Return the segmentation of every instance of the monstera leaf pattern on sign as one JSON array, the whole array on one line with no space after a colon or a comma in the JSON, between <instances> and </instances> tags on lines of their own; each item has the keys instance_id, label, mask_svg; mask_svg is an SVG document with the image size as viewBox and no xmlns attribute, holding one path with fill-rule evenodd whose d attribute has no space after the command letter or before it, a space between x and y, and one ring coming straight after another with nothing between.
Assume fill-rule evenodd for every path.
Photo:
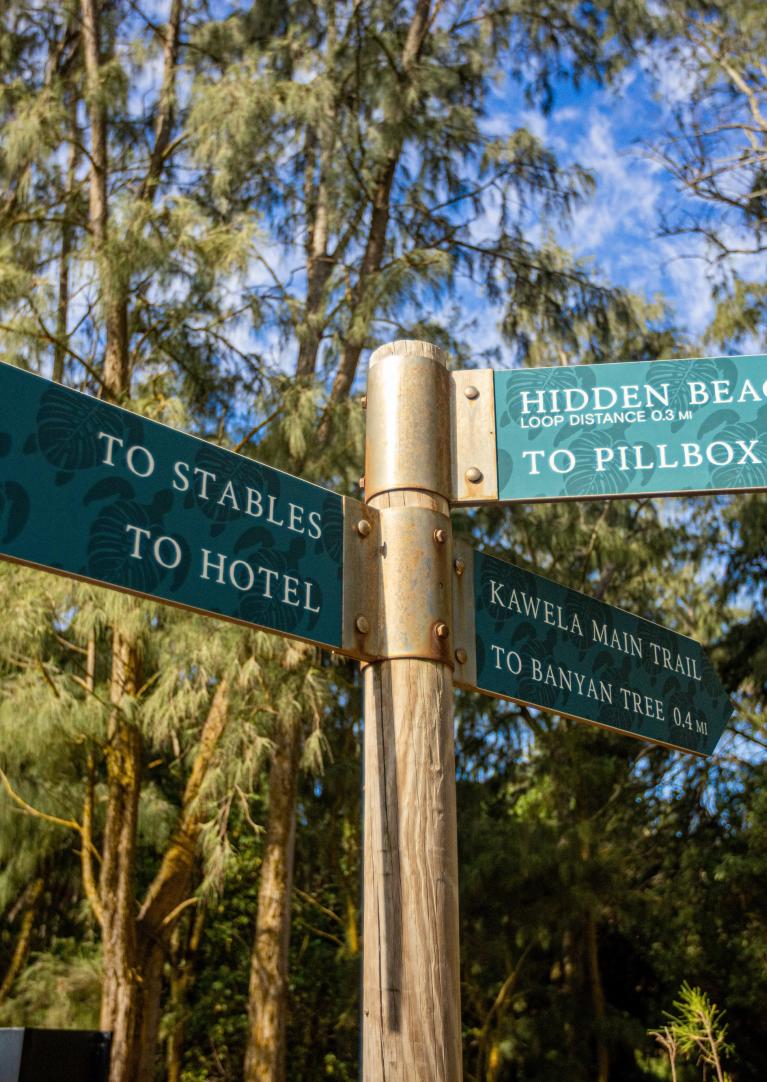
<instances>
[{"instance_id":1,"label":"monstera leaf pattern on sign","mask_svg":"<svg viewBox=\"0 0 767 1082\"><path fill-rule=\"evenodd\" d=\"M486 691L661 742L706 753L711 752L731 712L729 700L699 645L690 639L493 557L475 553L474 568L477 669L477 687ZM519 656L506 663L512 651Z\"/></svg>"},{"instance_id":2,"label":"monstera leaf pattern on sign","mask_svg":"<svg viewBox=\"0 0 767 1082\"><path fill-rule=\"evenodd\" d=\"M343 500L329 491L114 406L0 363L0 555L271 629L335 648L341 647L341 599L343 543ZM266 598L264 576L244 595L230 569L237 558L275 571L270 598ZM209 472L207 501L201 497L201 475L193 475L194 466ZM229 481L236 501L221 498ZM257 493L247 514L247 488ZM129 457L131 447L144 448L138 459ZM116 438L108 464L109 441L99 434ZM300 605L291 604L297 588ZM261 497L261 515L253 514Z\"/></svg>"},{"instance_id":3,"label":"monstera leaf pattern on sign","mask_svg":"<svg viewBox=\"0 0 767 1082\"><path fill-rule=\"evenodd\" d=\"M728 489L743 489L757 487L763 482L767 460L767 410L761 410L757 422L753 424L731 423L716 431L716 439L730 445L733 449L732 461L726 461L721 449L716 450L722 460L722 464L712 466L712 478L717 488ZM746 455L745 450L750 448L752 454ZM753 462L752 457L756 458L759 462Z\"/></svg>"},{"instance_id":4,"label":"monstera leaf pattern on sign","mask_svg":"<svg viewBox=\"0 0 767 1082\"><path fill-rule=\"evenodd\" d=\"M540 437L540 429L523 428L520 404L522 392L534 395L542 393L545 401L550 401L550 392L593 385L595 378L589 368L564 367L520 370L513 373L496 373L496 392L497 462L499 492L510 498L514 495L510 491L516 463L521 466L520 453L525 449L524 444L537 442ZM498 394L498 379L506 375L504 394Z\"/></svg>"},{"instance_id":5,"label":"monstera leaf pattern on sign","mask_svg":"<svg viewBox=\"0 0 767 1082\"><path fill-rule=\"evenodd\" d=\"M679 418L679 414L687 411L690 407L689 382L702 382L710 386L713 380L724 380L735 382L737 378L737 370L734 362L726 360L679 359L679 360L653 362L647 368L647 381L652 386L659 389L666 385L668 392L668 408L674 411L676 417L670 424L671 433L677 433L685 427L686 422Z\"/></svg>"},{"instance_id":6,"label":"monstera leaf pattern on sign","mask_svg":"<svg viewBox=\"0 0 767 1082\"><path fill-rule=\"evenodd\" d=\"M191 561L189 545L183 537L166 532L157 502L147 508L135 501L120 500L100 510L92 526L88 548L88 561L83 573L88 577L120 585L138 592L150 594L155 593L162 581L171 594L175 594L188 575ZM128 527L137 527L148 531L151 537L170 536L180 548L182 558L176 568L165 568L146 551L150 542L143 536L141 545L142 559L132 556L135 534ZM165 562L173 562L166 554Z\"/></svg>"},{"instance_id":7,"label":"monstera leaf pattern on sign","mask_svg":"<svg viewBox=\"0 0 767 1082\"><path fill-rule=\"evenodd\" d=\"M520 416L519 397L522 393L536 395L543 393L545 402L551 401L551 392L569 389L590 390L597 382L597 366L564 366L559 368L525 369L506 374L514 377L506 383L506 390L498 416L498 425L502 428L518 426ZM531 440L535 438L535 429L525 429L527 439Z\"/></svg>"},{"instance_id":8,"label":"monstera leaf pattern on sign","mask_svg":"<svg viewBox=\"0 0 767 1082\"><path fill-rule=\"evenodd\" d=\"M294 632L299 624L303 610L303 583L298 589L299 604L295 605L285 600L285 576L297 577L294 573L296 562L296 547L292 553L276 547L271 533L262 527L256 527L247 531L235 546L236 555L250 564L256 577L256 586L243 594L239 607L239 617L249 622L274 627L288 633ZM269 597L265 593L264 583L270 581ZM259 572L260 567L271 573ZM287 594L293 601L294 594Z\"/></svg>"},{"instance_id":9,"label":"monstera leaf pattern on sign","mask_svg":"<svg viewBox=\"0 0 767 1082\"><path fill-rule=\"evenodd\" d=\"M13 481L7 481L0 484L0 539L5 543L13 541L22 531L28 520L30 509L30 501L27 491L19 484Z\"/></svg>"},{"instance_id":10,"label":"monstera leaf pattern on sign","mask_svg":"<svg viewBox=\"0 0 767 1082\"><path fill-rule=\"evenodd\" d=\"M280 497L280 475L275 471L268 471L259 464L250 459L201 442L194 458L193 468L214 475L214 479L208 478L206 499L202 497L201 475L193 473L190 491L187 501L188 505L194 504L213 524L212 536L218 536L226 523L246 518L247 487L260 494L262 502L262 517L267 516L269 506L268 499L270 495L276 499ZM232 484L225 499L223 495L228 483ZM229 496L233 492L237 507Z\"/></svg>"},{"instance_id":11,"label":"monstera leaf pattern on sign","mask_svg":"<svg viewBox=\"0 0 767 1082\"><path fill-rule=\"evenodd\" d=\"M74 395L66 389L54 385L42 394L37 415L36 441L28 441L26 447L31 451L39 449L48 462L64 473L93 468L104 461L107 441L99 437L100 431L122 439L126 446L141 442L142 423L140 418L122 410L113 411L104 403L85 395Z\"/></svg>"},{"instance_id":12,"label":"monstera leaf pattern on sign","mask_svg":"<svg viewBox=\"0 0 767 1082\"><path fill-rule=\"evenodd\" d=\"M566 476L565 487L568 494L598 497L617 492L623 492L628 486L635 471L621 470L617 448L626 442L619 435L615 436L603 431L588 430L579 434L568 449L575 455L575 466ZM597 447L608 447L613 453L613 457L602 465L602 469L596 470L596 451Z\"/></svg>"},{"instance_id":13,"label":"monstera leaf pattern on sign","mask_svg":"<svg viewBox=\"0 0 767 1082\"><path fill-rule=\"evenodd\" d=\"M767 356L572 366L496 373L494 378L499 499L512 501L615 497L638 495L767 488L767 404ZM758 439L757 461L743 460L736 452L733 462L726 462L727 451L706 453L711 441L717 440ZM597 473L596 449L602 447L614 452ZM570 399L574 409L566 410L564 394L568 389L584 392ZM569 469L566 456L553 454L564 449L575 455L575 468ZM542 401L545 410L524 409L523 392L529 405ZM682 443L693 445L685 455ZM621 450L627 467L621 470Z\"/></svg>"},{"instance_id":14,"label":"monstera leaf pattern on sign","mask_svg":"<svg viewBox=\"0 0 767 1082\"><path fill-rule=\"evenodd\" d=\"M499 492L506 494L506 498L510 498L510 494L513 490L512 482L514 470L514 456L505 449L498 446L497 451L497 465Z\"/></svg>"},{"instance_id":15,"label":"monstera leaf pattern on sign","mask_svg":"<svg viewBox=\"0 0 767 1082\"><path fill-rule=\"evenodd\" d=\"M336 498L329 498L324 501L322 509L322 533L321 542L324 549L333 560L338 561L339 567L343 556L343 545L344 529L343 506Z\"/></svg>"}]
</instances>

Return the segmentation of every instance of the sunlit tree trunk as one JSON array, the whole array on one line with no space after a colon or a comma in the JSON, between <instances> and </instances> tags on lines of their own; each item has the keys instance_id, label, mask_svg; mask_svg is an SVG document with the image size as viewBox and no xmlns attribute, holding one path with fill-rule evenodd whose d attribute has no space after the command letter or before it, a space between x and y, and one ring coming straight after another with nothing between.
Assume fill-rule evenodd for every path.
<instances>
[{"instance_id":1,"label":"sunlit tree trunk","mask_svg":"<svg viewBox=\"0 0 767 1082\"><path fill-rule=\"evenodd\" d=\"M24 964L28 953L34 927L37 906L44 888L44 881L41 877L33 882L25 893L23 914L19 931L9 965L0 984L0 1005L5 1001L14 983Z\"/></svg>"},{"instance_id":2,"label":"sunlit tree trunk","mask_svg":"<svg viewBox=\"0 0 767 1082\"><path fill-rule=\"evenodd\" d=\"M189 993L195 977L196 956L201 942L205 918L205 907L201 904L196 908L186 941L178 950L179 957L175 958L171 968L170 987L170 1005L174 1020L167 1041L166 1067L167 1073L167 1082L180 1082ZM177 941L180 937L178 925L174 931L174 937Z\"/></svg>"},{"instance_id":3,"label":"sunlit tree trunk","mask_svg":"<svg viewBox=\"0 0 767 1082\"><path fill-rule=\"evenodd\" d=\"M138 659L135 646L117 630L113 628L113 648L110 696L112 704L107 751L107 809L99 893L103 918L102 930L103 978L100 1028L112 1032L112 1061L109 1082L132 1082L136 1072L136 1027L140 991L136 942L135 885L135 853L140 786L141 736L137 727L125 714L121 705L125 697L135 695L137 689Z\"/></svg>"},{"instance_id":4,"label":"sunlit tree trunk","mask_svg":"<svg viewBox=\"0 0 767 1082\"><path fill-rule=\"evenodd\" d=\"M285 1082L285 1034L288 984L288 955L291 921L291 896L294 859L298 771L303 735L298 724L283 724L276 734L269 780L269 801L267 831L260 876L254 948L251 960L249 995L249 1028L243 1082Z\"/></svg>"}]
</instances>

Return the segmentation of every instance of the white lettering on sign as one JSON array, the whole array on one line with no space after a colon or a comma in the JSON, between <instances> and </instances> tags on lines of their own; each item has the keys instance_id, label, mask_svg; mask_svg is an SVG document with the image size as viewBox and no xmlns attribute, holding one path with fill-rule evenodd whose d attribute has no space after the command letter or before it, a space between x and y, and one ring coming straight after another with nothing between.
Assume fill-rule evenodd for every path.
<instances>
[{"instance_id":1,"label":"white lettering on sign","mask_svg":"<svg viewBox=\"0 0 767 1082\"><path fill-rule=\"evenodd\" d=\"M518 613L535 619L539 618L548 625L573 634L583 635L581 623L577 612L567 612L560 606L530 595L524 591L508 587L494 580L490 580L490 602Z\"/></svg>"},{"instance_id":2,"label":"white lettering on sign","mask_svg":"<svg viewBox=\"0 0 767 1082\"><path fill-rule=\"evenodd\" d=\"M620 691L623 706L626 711L640 717L654 718L660 721L665 720L662 700L622 687Z\"/></svg>"},{"instance_id":3,"label":"white lettering on sign","mask_svg":"<svg viewBox=\"0 0 767 1082\"><path fill-rule=\"evenodd\" d=\"M535 391L519 390L519 401L522 419L545 415L559 415L562 424L562 415L578 413L589 410L599 413L637 409L650 410L670 406L670 385L664 382L654 386L648 383L641 385L628 383L616 388L600 385L589 388L551 388ZM767 379L761 383L745 378L739 384L727 379L687 380L687 404L694 406L713 404L737 404L767 401Z\"/></svg>"},{"instance_id":4,"label":"white lettering on sign","mask_svg":"<svg viewBox=\"0 0 767 1082\"><path fill-rule=\"evenodd\" d=\"M759 444L758 438L749 441L737 440L733 444L723 440L716 440L702 447L696 442L682 442L678 451L669 453L667 444L657 444L654 458L644 444L601 447L594 448L594 466L597 473L616 467L623 472L627 471L678 468L693 468L703 465L704 458L713 466L757 464L763 464L753 449ZM543 451L523 452L523 457L532 454L542 455Z\"/></svg>"},{"instance_id":5,"label":"white lettering on sign","mask_svg":"<svg viewBox=\"0 0 767 1082\"><path fill-rule=\"evenodd\" d=\"M265 598L307 612L320 613L320 606L316 603L316 583L241 559L230 561L228 555L201 548L200 578L222 585L229 584L241 592L254 592Z\"/></svg>"},{"instance_id":6,"label":"white lettering on sign","mask_svg":"<svg viewBox=\"0 0 767 1082\"><path fill-rule=\"evenodd\" d=\"M173 463L171 470L170 487L177 492L193 492L197 499L207 502L215 501L219 506L255 519L263 519L271 525L314 540L322 539L322 514L317 511L309 511L301 505L291 501L283 505L278 497L232 479L220 480L214 471L179 460ZM156 468L155 457L149 449L137 443L126 448L124 439L103 431L98 433L97 439L103 442L101 464L114 468L125 467L133 476L143 479L154 476Z\"/></svg>"},{"instance_id":7,"label":"white lettering on sign","mask_svg":"<svg viewBox=\"0 0 767 1082\"><path fill-rule=\"evenodd\" d=\"M172 537L163 535L156 538L150 549L154 559L160 566L166 569L174 569L180 564L182 557L182 551L178 542ZM135 559L143 559L147 550L142 543L144 539L151 540L150 530L132 525L125 525L126 532L133 534L133 546L129 556Z\"/></svg>"},{"instance_id":8,"label":"white lettering on sign","mask_svg":"<svg viewBox=\"0 0 767 1082\"><path fill-rule=\"evenodd\" d=\"M141 478L146 478L153 475L155 468L155 461L151 452L143 446L137 444L129 447L124 457L125 464L130 472ZM101 464L113 467L117 464L114 459L115 447L123 449L125 440L104 432L99 432L97 438L106 441L106 445L104 449L104 456Z\"/></svg>"},{"instance_id":9,"label":"white lettering on sign","mask_svg":"<svg viewBox=\"0 0 767 1082\"><path fill-rule=\"evenodd\" d=\"M653 658L656 664L669 671L681 674L701 682L702 677L696 659L680 654L675 654L671 650L651 641L650 646L653 652Z\"/></svg>"},{"instance_id":10,"label":"white lettering on sign","mask_svg":"<svg viewBox=\"0 0 767 1082\"><path fill-rule=\"evenodd\" d=\"M320 608L316 594L317 586L314 582L240 558L232 560L225 554L202 548L200 552L199 578L224 586L230 585L242 593L254 592L262 597L305 612L320 613ZM128 523L125 528L130 538L130 557L137 560L152 559L164 569L175 569L181 563L183 552L176 538L162 534L152 539L151 530Z\"/></svg>"}]
</instances>

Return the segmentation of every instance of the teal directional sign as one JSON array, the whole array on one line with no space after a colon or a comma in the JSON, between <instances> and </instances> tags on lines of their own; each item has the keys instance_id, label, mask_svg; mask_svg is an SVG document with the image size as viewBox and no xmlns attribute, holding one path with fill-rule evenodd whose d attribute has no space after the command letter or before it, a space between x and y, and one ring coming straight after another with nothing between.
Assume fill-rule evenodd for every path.
<instances>
[{"instance_id":1,"label":"teal directional sign","mask_svg":"<svg viewBox=\"0 0 767 1082\"><path fill-rule=\"evenodd\" d=\"M4 364L0 364L0 556L275 631L334 648L342 647L343 498L310 483L119 408Z\"/></svg>"},{"instance_id":2,"label":"teal directional sign","mask_svg":"<svg viewBox=\"0 0 767 1082\"><path fill-rule=\"evenodd\" d=\"M531 501L759 490L767 488L767 356L620 363L494 372L493 380L498 481L497 498L507 501Z\"/></svg>"},{"instance_id":3,"label":"teal directional sign","mask_svg":"<svg viewBox=\"0 0 767 1082\"><path fill-rule=\"evenodd\" d=\"M705 755L713 752L732 712L730 701L699 642L493 557L476 552L466 554L468 577L464 590L473 592L464 608L463 635L468 647L476 649L476 671L457 672L457 681L468 686L538 708L620 731L653 742Z\"/></svg>"}]
</instances>

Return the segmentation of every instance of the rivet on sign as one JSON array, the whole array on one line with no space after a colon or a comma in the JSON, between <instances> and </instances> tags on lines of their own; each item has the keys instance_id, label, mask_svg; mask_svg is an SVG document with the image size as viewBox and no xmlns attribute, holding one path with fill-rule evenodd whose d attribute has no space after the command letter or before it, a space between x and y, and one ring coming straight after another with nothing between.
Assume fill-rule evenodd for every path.
<instances>
[{"instance_id":1,"label":"rivet on sign","mask_svg":"<svg viewBox=\"0 0 767 1082\"><path fill-rule=\"evenodd\" d=\"M476 467L471 467L465 471L465 479L472 483L479 483L483 478L483 473Z\"/></svg>"},{"instance_id":2,"label":"rivet on sign","mask_svg":"<svg viewBox=\"0 0 767 1082\"><path fill-rule=\"evenodd\" d=\"M456 559L454 562L454 568L457 575L462 575L465 569L465 564L464 560L460 559Z\"/></svg>"},{"instance_id":3,"label":"rivet on sign","mask_svg":"<svg viewBox=\"0 0 767 1082\"><path fill-rule=\"evenodd\" d=\"M362 395L361 398L361 405L363 410L367 410L367 395Z\"/></svg>"},{"instance_id":4,"label":"rivet on sign","mask_svg":"<svg viewBox=\"0 0 767 1082\"><path fill-rule=\"evenodd\" d=\"M366 537L370 535L372 528L370 522L364 519L363 519L358 522L356 527L358 534L362 537Z\"/></svg>"},{"instance_id":5,"label":"rivet on sign","mask_svg":"<svg viewBox=\"0 0 767 1082\"><path fill-rule=\"evenodd\" d=\"M473 400L479 397L480 394L479 390L476 386L470 385L464 388L464 394L467 399Z\"/></svg>"},{"instance_id":6,"label":"rivet on sign","mask_svg":"<svg viewBox=\"0 0 767 1082\"><path fill-rule=\"evenodd\" d=\"M363 616L358 616L356 620L356 629L362 634L367 634L370 628L369 622L367 618Z\"/></svg>"},{"instance_id":7,"label":"rivet on sign","mask_svg":"<svg viewBox=\"0 0 767 1082\"><path fill-rule=\"evenodd\" d=\"M457 662L462 665L466 663L468 655L466 649L460 648L455 651L455 657Z\"/></svg>"},{"instance_id":8,"label":"rivet on sign","mask_svg":"<svg viewBox=\"0 0 767 1082\"><path fill-rule=\"evenodd\" d=\"M446 639L449 635L449 629L447 623L441 622L436 624L435 629L435 633L438 639Z\"/></svg>"},{"instance_id":9,"label":"rivet on sign","mask_svg":"<svg viewBox=\"0 0 767 1082\"><path fill-rule=\"evenodd\" d=\"M433 536L435 541L439 544L444 544L447 539L447 534L444 528L438 528L434 530Z\"/></svg>"}]
</instances>

